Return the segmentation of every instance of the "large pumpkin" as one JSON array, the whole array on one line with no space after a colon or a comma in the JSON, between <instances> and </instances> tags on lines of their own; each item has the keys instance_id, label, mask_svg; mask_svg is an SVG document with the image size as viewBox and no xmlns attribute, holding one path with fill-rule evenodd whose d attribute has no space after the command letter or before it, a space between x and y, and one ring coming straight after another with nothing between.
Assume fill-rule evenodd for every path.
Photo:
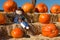
<instances>
[{"instance_id":1,"label":"large pumpkin","mask_svg":"<svg viewBox=\"0 0 60 40\"><path fill-rule=\"evenodd\" d=\"M51 15L47 14L43 13L45 14L40 14L38 19L40 23L41 23L45 24L50 22L50 16Z\"/></svg>"},{"instance_id":2,"label":"large pumpkin","mask_svg":"<svg viewBox=\"0 0 60 40\"><path fill-rule=\"evenodd\" d=\"M23 9L25 13L32 12L34 8L34 5L30 3L24 3L26 4L22 5L22 9Z\"/></svg>"},{"instance_id":3,"label":"large pumpkin","mask_svg":"<svg viewBox=\"0 0 60 40\"><path fill-rule=\"evenodd\" d=\"M52 6L50 10L51 13L56 14L60 13L60 5L56 4Z\"/></svg>"},{"instance_id":4,"label":"large pumpkin","mask_svg":"<svg viewBox=\"0 0 60 40\"><path fill-rule=\"evenodd\" d=\"M0 12L0 24L5 24L6 22L6 17L2 14Z\"/></svg>"},{"instance_id":5,"label":"large pumpkin","mask_svg":"<svg viewBox=\"0 0 60 40\"><path fill-rule=\"evenodd\" d=\"M3 8L5 12L13 12L17 9L17 5L16 2L13 1L13 0L9 0L7 1L3 4Z\"/></svg>"},{"instance_id":6,"label":"large pumpkin","mask_svg":"<svg viewBox=\"0 0 60 40\"><path fill-rule=\"evenodd\" d=\"M58 35L58 30L55 24L47 24L43 26L42 27L42 31L41 31L43 36L52 37L54 37Z\"/></svg>"},{"instance_id":7,"label":"large pumpkin","mask_svg":"<svg viewBox=\"0 0 60 40\"><path fill-rule=\"evenodd\" d=\"M11 31L11 36L14 38L21 38L23 36L23 32L20 28L16 28Z\"/></svg>"},{"instance_id":8,"label":"large pumpkin","mask_svg":"<svg viewBox=\"0 0 60 40\"><path fill-rule=\"evenodd\" d=\"M47 8L46 4L42 3L40 3L36 5L35 11L41 13L48 12L48 6Z\"/></svg>"}]
</instances>

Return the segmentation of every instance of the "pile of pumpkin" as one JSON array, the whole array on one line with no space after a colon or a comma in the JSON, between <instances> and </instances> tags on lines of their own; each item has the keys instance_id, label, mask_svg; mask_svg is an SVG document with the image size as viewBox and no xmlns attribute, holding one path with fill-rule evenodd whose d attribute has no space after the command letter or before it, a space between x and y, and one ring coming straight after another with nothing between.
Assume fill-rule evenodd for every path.
<instances>
[{"instance_id":1,"label":"pile of pumpkin","mask_svg":"<svg viewBox=\"0 0 60 40\"><path fill-rule=\"evenodd\" d=\"M23 4L21 8L24 10L25 13L33 12L42 13L39 17L38 21L43 24L46 24L42 26L41 31L42 35L49 37L54 37L58 35L59 33L59 31L55 24L51 23L49 23L50 19L50 15L45 13L48 13L48 8L44 3L40 3L35 6L33 4L29 3L25 3L24 6ZM3 4L3 8L5 12L15 12L17 9L18 8L16 2L15 2L12 0L8 0ZM11 36L15 38L18 38L21 37L19 38L23 37L23 33L24 34L22 30L20 28L16 28L11 31ZM56 4L51 7L50 12L53 14L59 14L60 12L60 5ZM0 14L0 24L5 24L6 23L6 19L4 15L2 14ZM60 19L59 20L60 22Z\"/></svg>"}]
</instances>

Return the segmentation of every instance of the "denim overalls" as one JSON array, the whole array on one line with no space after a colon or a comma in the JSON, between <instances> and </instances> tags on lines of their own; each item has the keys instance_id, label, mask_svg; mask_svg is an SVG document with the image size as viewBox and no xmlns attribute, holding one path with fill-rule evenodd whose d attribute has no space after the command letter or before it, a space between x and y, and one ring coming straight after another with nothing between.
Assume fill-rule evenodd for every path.
<instances>
[{"instance_id":1,"label":"denim overalls","mask_svg":"<svg viewBox=\"0 0 60 40\"><path fill-rule=\"evenodd\" d=\"M17 23L21 25L23 29L24 28L29 29L29 25L25 20L26 18L22 15L17 15L17 13L14 19L14 23ZM18 22L18 17L20 17L23 21L22 22Z\"/></svg>"}]
</instances>

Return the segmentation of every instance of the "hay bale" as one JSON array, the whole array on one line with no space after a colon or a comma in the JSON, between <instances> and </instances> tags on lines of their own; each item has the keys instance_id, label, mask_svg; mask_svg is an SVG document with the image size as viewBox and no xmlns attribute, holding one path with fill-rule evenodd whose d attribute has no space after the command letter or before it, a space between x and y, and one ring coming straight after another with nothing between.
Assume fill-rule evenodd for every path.
<instances>
[{"instance_id":1,"label":"hay bale","mask_svg":"<svg viewBox=\"0 0 60 40\"><path fill-rule=\"evenodd\" d=\"M32 23L38 22L38 19L40 14L44 14L42 13L35 13L37 14L31 13L33 14L26 14L27 21L28 20L31 24L31 19L32 21ZM45 13L50 15L50 23L54 23L58 21L58 14L53 14Z\"/></svg>"}]
</instances>

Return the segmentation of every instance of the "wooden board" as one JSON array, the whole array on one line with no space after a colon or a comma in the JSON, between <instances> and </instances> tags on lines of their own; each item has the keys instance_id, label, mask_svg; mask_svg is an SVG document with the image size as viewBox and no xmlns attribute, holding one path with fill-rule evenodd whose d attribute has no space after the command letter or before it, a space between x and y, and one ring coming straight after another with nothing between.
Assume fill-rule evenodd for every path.
<instances>
[{"instance_id":1,"label":"wooden board","mask_svg":"<svg viewBox=\"0 0 60 40\"><path fill-rule=\"evenodd\" d=\"M44 37L44 36L40 34L41 35L33 36L30 35L30 38L13 38L7 40L60 40L60 36L52 38L46 37Z\"/></svg>"}]
</instances>

